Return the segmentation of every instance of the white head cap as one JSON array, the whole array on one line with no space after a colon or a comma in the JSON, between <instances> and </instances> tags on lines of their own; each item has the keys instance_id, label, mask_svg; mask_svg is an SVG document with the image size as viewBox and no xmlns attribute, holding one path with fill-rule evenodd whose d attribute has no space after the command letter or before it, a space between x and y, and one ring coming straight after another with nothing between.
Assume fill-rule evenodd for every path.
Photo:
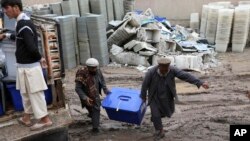
<instances>
[{"instance_id":1,"label":"white head cap","mask_svg":"<svg viewBox=\"0 0 250 141\"><path fill-rule=\"evenodd\" d=\"M171 60L165 57L161 57L163 58L160 58L157 60L158 64L166 65L171 63Z\"/></svg>"},{"instance_id":2,"label":"white head cap","mask_svg":"<svg viewBox=\"0 0 250 141\"><path fill-rule=\"evenodd\" d=\"M95 67L99 66L99 63L97 59L93 58L89 58L88 60L87 58L86 65L90 67Z\"/></svg>"}]
</instances>

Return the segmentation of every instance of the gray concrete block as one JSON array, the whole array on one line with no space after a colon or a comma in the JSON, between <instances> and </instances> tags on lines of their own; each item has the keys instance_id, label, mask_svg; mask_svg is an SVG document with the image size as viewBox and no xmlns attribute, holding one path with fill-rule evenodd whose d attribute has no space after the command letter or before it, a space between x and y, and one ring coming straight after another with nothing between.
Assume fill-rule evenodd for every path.
<instances>
[{"instance_id":1,"label":"gray concrete block","mask_svg":"<svg viewBox=\"0 0 250 141\"><path fill-rule=\"evenodd\" d=\"M145 42L141 42L139 43L133 48L134 52L138 52L142 50L146 50L150 51L157 52L157 49L155 48L151 45Z\"/></svg>"}]
</instances>

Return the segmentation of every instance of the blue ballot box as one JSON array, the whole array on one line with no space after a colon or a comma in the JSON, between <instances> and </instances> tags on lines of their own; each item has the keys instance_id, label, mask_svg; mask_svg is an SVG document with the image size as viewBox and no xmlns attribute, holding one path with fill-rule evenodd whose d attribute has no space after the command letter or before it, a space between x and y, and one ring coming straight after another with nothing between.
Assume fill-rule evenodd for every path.
<instances>
[{"instance_id":1,"label":"blue ballot box","mask_svg":"<svg viewBox=\"0 0 250 141\"><path fill-rule=\"evenodd\" d=\"M108 117L112 120L120 121L135 124L140 125L146 110L146 103L143 103L140 97L140 92L141 91L132 89L124 88L113 88L111 92L113 92L111 94L107 95L105 99L102 102L102 106L106 111L108 115Z\"/></svg>"},{"instance_id":2,"label":"blue ballot box","mask_svg":"<svg viewBox=\"0 0 250 141\"><path fill-rule=\"evenodd\" d=\"M11 95L12 100L15 111L22 111L24 110L22 100L22 98L19 90L16 89L16 84L14 83L10 83L12 84L7 84L6 86L8 90ZM52 96L51 87L52 86L48 85L48 89L44 91L45 97L45 98L47 105L51 104L52 102Z\"/></svg>"},{"instance_id":3,"label":"blue ballot box","mask_svg":"<svg viewBox=\"0 0 250 141\"><path fill-rule=\"evenodd\" d=\"M4 115L3 107L1 101L0 104L0 116Z\"/></svg>"},{"instance_id":4,"label":"blue ballot box","mask_svg":"<svg viewBox=\"0 0 250 141\"><path fill-rule=\"evenodd\" d=\"M19 90L16 90L16 84L7 84L6 87L7 87L9 92L10 92L12 99L13 104L15 111L22 111L24 110L23 107L21 95Z\"/></svg>"}]
</instances>

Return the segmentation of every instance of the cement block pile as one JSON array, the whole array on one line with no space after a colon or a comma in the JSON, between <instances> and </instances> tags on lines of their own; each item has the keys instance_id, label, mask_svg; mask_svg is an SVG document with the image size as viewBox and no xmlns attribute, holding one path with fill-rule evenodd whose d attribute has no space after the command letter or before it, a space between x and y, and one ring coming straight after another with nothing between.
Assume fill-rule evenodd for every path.
<instances>
[{"instance_id":1,"label":"cement block pile","mask_svg":"<svg viewBox=\"0 0 250 141\"><path fill-rule=\"evenodd\" d=\"M143 66L148 67L152 65L156 65L157 58L162 57L167 57L171 59L173 64L182 69L198 70L199 71L203 69L205 60L203 60L204 56L212 56L214 48L209 48L207 41L199 37L197 33L191 30L191 31L181 26L177 25L173 28L171 25L164 17L154 16L153 12L149 8L144 12L130 12L126 14L122 22L110 22L109 24L113 26L108 32L109 34L108 41L108 45L111 61L120 64L138 66L142 65ZM209 62L211 58L206 61Z\"/></svg>"}]
</instances>

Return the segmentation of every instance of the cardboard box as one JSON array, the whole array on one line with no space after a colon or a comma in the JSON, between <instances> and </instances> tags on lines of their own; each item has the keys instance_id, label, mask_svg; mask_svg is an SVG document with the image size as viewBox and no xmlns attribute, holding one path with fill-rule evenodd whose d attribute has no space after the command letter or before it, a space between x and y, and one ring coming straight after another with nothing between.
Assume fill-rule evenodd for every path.
<instances>
[{"instance_id":1,"label":"cardboard box","mask_svg":"<svg viewBox=\"0 0 250 141\"><path fill-rule=\"evenodd\" d=\"M105 109L110 119L113 120L130 123L140 125L146 110L146 104L142 102L141 98L140 97L140 92L141 91L132 89L124 88L113 88L112 91L112 93L105 98L102 103L103 108Z\"/></svg>"}]
</instances>

